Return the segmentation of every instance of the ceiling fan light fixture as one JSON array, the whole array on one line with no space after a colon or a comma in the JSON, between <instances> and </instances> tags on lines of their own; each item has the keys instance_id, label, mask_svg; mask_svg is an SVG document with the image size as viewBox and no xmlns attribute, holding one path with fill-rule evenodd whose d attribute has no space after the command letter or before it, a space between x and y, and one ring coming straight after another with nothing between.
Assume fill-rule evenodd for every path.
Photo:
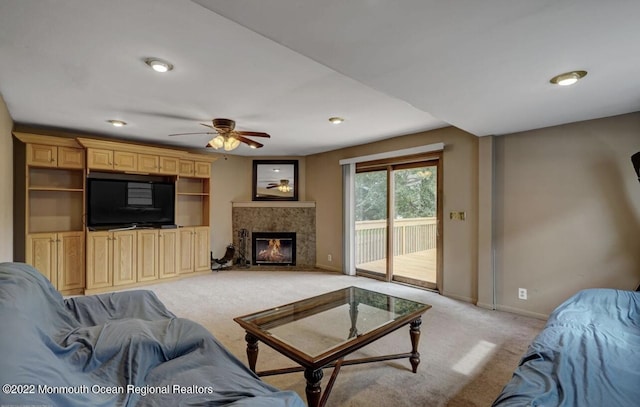
<instances>
[{"instance_id":1,"label":"ceiling fan light fixture","mask_svg":"<svg viewBox=\"0 0 640 407\"><path fill-rule=\"evenodd\" d=\"M340 117L330 117L328 120L333 124L338 125L336 124L340 124L344 122L344 118Z\"/></svg>"},{"instance_id":2,"label":"ceiling fan light fixture","mask_svg":"<svg viewBox=\"0 0 640 407\"><path fill-rule=\"evenodd\" d=\"M239 146L240 142L239 140L233 137L228 137L224 142L223 146L225 151L231 151L235 149Z\"/></svg>"},{"instance_id":3,"label":"ceiling fan light fixture","mask_svg":"<svg viewBox=\"0 0 640 407\"><path fill-rule=\"evenodd\" d=\"M146 57L145 62L149 67L155 71L160 73L164 73L172 70L174 66L170 63L166 61L162 60L158 58L147 58Z\"/></svg>"},{"instance_id":4,"label":"ceiling fan light fixture","mask_svg":"<svg viewBox=\"0 0 640 407\"><path fill-rule=\"evenodd\" d=\"M587 71L579 70L581 71L572 71L557 75L550 79L550 83L555 84L561 86L569 86L574 84L585 76L587 75Z\"/></svg>"},{"instance_id":5,"label":"ceiling fan light fixture","mask_svg":"<svg viewBox=\"0 0 640 407\"><path fill-rule=\"evenodd\" d=\"M218 149L223 147L225 141L223 136L219 135L209 141L208 145L215 149Z\"/></svg>"},{"instance_id":6,"label":"ceiling fan light fixture","mask_svg":"<svg viewBox=\"0 0 640 407\"><path fill-rule=\"evenodd\" d=\"M169 136L179 136L201 134L215 135L206 145L207 148L221 149L222 148L226 151L230 151L236 149L239 145L243 143L250 147L255 149L263 147L263 144L253 140L253 137L271 138L269 134L263 132L235 130L235 121L229 119L217 118L212 121L212 125L202 123L200 124L212 130L200 132L177 133L169 134Z\"/></svg>"},{"instance_id":7,"label":"ceiling fan light fixture","mask_svg":"<svg viewBox=\"0 0 640 407\"><path fill-rule=\"evenodd\" d=\"M106 121L115 127L122 127L128 124L124 121L118 120L113 119Z\"/></svg>"}]
</instances>

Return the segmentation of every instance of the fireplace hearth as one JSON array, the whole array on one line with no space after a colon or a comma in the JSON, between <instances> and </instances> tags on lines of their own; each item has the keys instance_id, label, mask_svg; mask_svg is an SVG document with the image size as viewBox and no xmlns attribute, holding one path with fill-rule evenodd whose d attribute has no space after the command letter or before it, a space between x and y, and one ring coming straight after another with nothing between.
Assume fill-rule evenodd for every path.
<instances>
[{"instance_id":1,"label":"fireplace hearth","mask_svg":"<svg viewBox=\"0 0 640 407\"><path fill-rule=\"evenodd\" d=\"M252 232L252 264L257 265L285 265L294 266L296 263L296 232Z\"/></svg>"}]
</instances>

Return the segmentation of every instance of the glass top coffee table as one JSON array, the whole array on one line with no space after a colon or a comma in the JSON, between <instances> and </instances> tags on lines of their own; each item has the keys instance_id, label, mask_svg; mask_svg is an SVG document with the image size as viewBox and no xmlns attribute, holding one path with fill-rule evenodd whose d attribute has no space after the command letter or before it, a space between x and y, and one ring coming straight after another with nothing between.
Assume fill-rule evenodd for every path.
<instances>
[{"instance_id":1,"label":"glass top coffee table","mask_svg":"<svg viewBox=\"0 0 640 407\"><path fill-rule=\"evenodd\" d=\"M325 404L341 366L405 358L409 358L414 374L420 362L418 347L420 334L421 316L432 306L352 286L328 293L233 319L246 330L247 354L250 369L261 376L303 371L307 381L306 394L309 406L316 407ZM344 360L345 356L406 325L410 325L411 352L358 359ZM260 372L255 372L258 353L258 341L262 342L296 362L300 366ZM323 394L321 389L322 369L330 367L335 368Z\"/></svg>"}]
</instances>

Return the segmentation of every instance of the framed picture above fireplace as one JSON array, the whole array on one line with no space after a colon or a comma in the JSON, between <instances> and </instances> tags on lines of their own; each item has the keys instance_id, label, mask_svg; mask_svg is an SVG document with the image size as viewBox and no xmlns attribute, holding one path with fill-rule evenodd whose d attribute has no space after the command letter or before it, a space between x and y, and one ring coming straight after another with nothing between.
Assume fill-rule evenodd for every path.
<instances>
[{"instance_id":1,"label":"framed picture above fireplace","mask_svg":"<svg viewBox=\"0 0 640 407\"><path fill-rule=\"evenodd\" d=\"M298 160L253 160L253 170L252 201L271 201L275 200L286 201L298 201Z\"/></svg>"}]
</instances>

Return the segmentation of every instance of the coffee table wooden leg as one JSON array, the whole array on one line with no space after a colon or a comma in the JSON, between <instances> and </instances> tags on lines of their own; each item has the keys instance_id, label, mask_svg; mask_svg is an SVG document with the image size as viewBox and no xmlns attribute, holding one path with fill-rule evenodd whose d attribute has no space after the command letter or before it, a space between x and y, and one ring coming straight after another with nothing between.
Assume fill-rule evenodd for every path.
<instances>
[{"instance_id":1,"label":"coffee table wooden leg","mask_svg":"<svg viewBox=\"0 0 640 407\"><path fill-rule=\"evenodd\" d=\"M256 374L256 365L258 353L258 338L249 333L246 333L245 338L247 345L246 351L250 370Z\"/></svg>"},{"instance_id":2,"label":"coffee table wooden leg","mask_svg":"<svg viewBox=\"0 0 640 407\"><path fill-rule=\"evenodd\" d=\"M323 372L322 369L315 370L311 369L306 369L303 376L307 379L306 392L307 402L309 407L319 407L321 398L321 380L323 376Z\"/></svg>"},{"instance_id":3,"label":"coffee table wooden leg","mask_svg":"<svg viewBox=\"0 0 640 407\"><path fill-rule=\"evenodd\" d=\"M420 353L418 352L418 348L420 336L420 326L422 322L421 318L418 318L410 323L410 333L412 348L410 359L411 364L413 373L417 373L417 368L420 362Z\"/></svg>"}]
</instances>

